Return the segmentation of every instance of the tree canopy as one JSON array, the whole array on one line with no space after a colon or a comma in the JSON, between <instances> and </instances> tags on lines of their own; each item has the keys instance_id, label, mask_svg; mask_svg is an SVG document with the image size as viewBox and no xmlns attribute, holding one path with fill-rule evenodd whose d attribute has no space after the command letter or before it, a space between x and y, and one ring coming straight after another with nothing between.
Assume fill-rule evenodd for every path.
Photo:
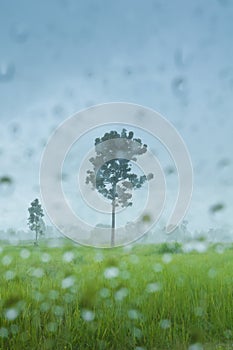
<instances>
[{"instance_id":1,"label":"tree canopy","mask_svg":"<svg viewBox=\"0 0 233 350\"><path fill-rule=\"evenodd\" d=\"M103 137L95 139L95 148L96 156L89 159L94 169L87 171L86 183L91 185L96 190L106 198L110 200L112 204L112 235L114 236L115 227L115 206L127 207L133 205L132 196L132 191L135 189L140 189L145 182L153 178L153 174L143 175L140 176L132 172L132 162L137 162L137 157L142 155L147 152L147 145L142 143L141 138L134 138L134 132L132 131L127 132L127 129L122 129L121 134L116 131L112 131L105 133ZM112 238L112 242L113 244L114 237Z\"/></svg>"}]
</instances>

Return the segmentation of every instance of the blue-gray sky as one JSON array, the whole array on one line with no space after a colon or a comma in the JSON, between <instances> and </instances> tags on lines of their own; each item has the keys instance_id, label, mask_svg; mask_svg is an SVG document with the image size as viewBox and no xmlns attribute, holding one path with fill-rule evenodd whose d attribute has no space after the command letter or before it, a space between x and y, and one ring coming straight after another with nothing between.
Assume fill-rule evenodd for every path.
<instances>
[{"instance_id":1,"label":"blue-gray sky","mask_svg":"<svg viewBox=\"0 0 233 350\"><path fill-rule=\"evenodd\" d=\"M194 168L194 185L193 198L187 217L191 228L202 229L213 227L232 226L233 169L232 140L233 120L232 116L233 104L233 4L231 0L173 0L136 0L104 1L70 0L32 1L0 0L0 118L1 122L0 137L0 176L10 175L13 180L12 189L0 188L0 228L26 226L28 204L39 194L39 163L44 144L53 129L70 115L90 105L113 101L133 102L155 109L175 125L189 148ZM211 214L209 207L222 202L223 209ZM168 175L169 183L176 185L176 181L170 180L173 175Z\"/></svg>"}]
</instances>

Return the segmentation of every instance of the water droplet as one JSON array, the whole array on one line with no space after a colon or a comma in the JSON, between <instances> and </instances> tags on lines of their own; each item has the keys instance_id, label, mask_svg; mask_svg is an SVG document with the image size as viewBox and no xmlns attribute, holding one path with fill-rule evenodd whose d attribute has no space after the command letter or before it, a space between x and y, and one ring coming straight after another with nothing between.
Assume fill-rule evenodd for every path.
<instances>
[{"instance_id":1,"label":"water droplet","mask_svg":"<svg viewBox=\"0 0 233 350\"><path fill-rule=\"evenodd\" d=\"M2 263L5 267L6 266L10 265L13 259L11 256L7 255L5 255L2 259Z\"/></svg>"},{"instance_id":2,"label":"water droplet","mask_svg":"<svg viewBox=\"0 0 233 350\"><path fill-rule=\"evenodd\" d=\"M221 211L225 208L225 205L222 203L217 203L213 205L212 205L209 210L210 210L210 212L214 214Z\"/></svg>"},{"instance_id":3,"label":"water droplet","mask_svg":"<svg viewBox=\"0 0 233 350\"><path fill-rule=\"evenodd\" d=\"M63 298L65 302L66 303L70 303L74 300L74 296L72 294L68 293L66 293L63 297Z\"/></svg>"},{"instance_id":4,"label":"water droplet","mask_svg":"<svg viewBox=\"0 0 233 350\"><path fill-rule=\"evenodd\" d=\"M141 338L143 334L141 330L139 328L135 327L133 327L133 331L132 332L134 337L140 339Z\"/></svg>"},{"instance_id":5,"label":"water droplet","mask_svg":"<svg viewBox=\"0 0 233 350\"><path fill-rule=\"evenodd\" d=\"M185 77L179 76L177 77L176 77L172 80L171 85L172 90L175 96L180 99L181 102L185 105L189 104L188 103L188 87L187 80Z\"/></svg>"},{"instance_id":6,"label":"water droplet","mask_svg":"<svg viewBox=\"0 0 233 350\"><path fill-rule=\"evenodd\" d=\"M13 80L15 75L15 67L13 63L7 63L3 62L1 63L0 64L0 83L9 82Z\"/></svg>"},{"instance_id":7,"label":"water droplet","mask_svg":"<svg viewBox=\"0 0 233 350\"><path fill-rule=\"evenodd\" d=\"M171 262L172 260L172 255L168 253L165 253L162 258L162 261L167 264Z\"/></svg>"},{"instance_id":8,"label":"water droplet","mask_svg":"<svg viewBox=\"0 0 233 350\"><path fill-rule=\"evenodd\" d=\"M11 29L11 35L13 40L18 43L21 44L25 43L27 41L29 34L29 32L27 28L24 24L16 24L18 25L14 25Z\"/></svg>"},{"instance_id":9,"label":"water droplet","mask_svg":"<svg viewBox=\"0 0 233 350\"><path fill-rule=\"evenodd\" d=\"M56 332L58 327L57 323L53 322L49 322L47 325L47 327L46 327L48 331L52 333Z\"/></svg>"},{"instance_id":10,"label":"water droplet","mask_svg":"<svg viewBox=\"0 0 233 350\"><path fill-rule=\"evenodd\" d=\"M219 244L215 247L215 251L219 254L223 254L225 250L225 247L223 245Z\"/></svg>"},{"instance_id":11,"label":"water droplet","mask_svg":"<svg viewBox=\"0 0 233 350\"><path fill-rule=\"evenodd\" d=\"M42 278L44 275L44 270L41 268L34 268L33 270L32 268L31 275L32 276L38 278Z\"/></svg>"},{"instance_id":12,"label":"water droplet","mask_svg":"<svg viewBox=\"0 0 233 350\"><path fill-rule=\"evenodd\" d=\"M1 196L7 196L12 194L14 190L13 181L13 180L10 176L6 175L7 176L1 176L0 179L0 192Z\"/></svg>"},{"instance_id":13,"label":"water droplet","mask_svg":"<svg viewBox=\"0 0 233 350\"><path fill-rule=\"evenodd\" d=\"M41 256L41 261L45 263L49 262L51 260L51 256L47 253L43 253Z\"/></svg>"},{"instance_id":14,"label":"water droplet","mask_svg":"<svg viewBox=\"0 0 233 350\"><path fill-rule=\"evenodd\" d=\"M186 79L183 77L177 77L172 80L172 88L175 95L179 96L183 96L183 95L185 92L187 88L186 84Z\"/></svg>"},{"instance_id":15,"label":"water droplet","mask_svg":"<svg viewBox=\"0 0 233 350\"><path fill-rule=\"evenodd\" d=\"M139 318L141 317L141 313L140 315L139 311L135 310L136 309L132 309L128 311L128 316L130 319L134 319L134 320Z\"/></svg>"},{"instance_id":16,"label":"water droplet","mask_svg":"<svg viewBox=\"0 0 233 350\"><path fill-rule=\"evenodd\" d=\"M88 70L86 73L86 76L89 78L93 78L95 74L92 70Z\"/></svg>"},{"instance_id":17,"label":"water droplet","mask_svg":"<svg viewBox=\"0 0 233 350\"><path fill-rule=\"evenodd\" d=\"M174 60L177 67L178 68L180 69L187 68L187 66L191 63L192 59L193 58L191 53L187 52L184 51L184 48L178 48L175 52L174 56Z\"/></svg>"},{"instance_id":18,"label":"water droplet","mask_svg":"<svg viewBox=\"0 0 233 350\"><path fill-rule=\"evenodd\" d=\"M130 256L130 262L133 264L138 264L139 262L139 257L136 255L134 254Z\"/></svg>"},{"instance_id":19,"label":"water droplet","mask_svg":"<svg viewBox=\"0 0 233 350\"><path fill-rule=\"evenodd\" d=\"M75 282L75 280L73 276L71 276L64 278L62 281L62 288L65 289L69 288L73 286Z\"/></svg>"},{"instance_id":20,"label":"water droplet","mask_svg":"<svg viewBox=\"0 0 233 350\"><path fill-rule=\"evenodd\" d=\"M65 114L65 110L63 106L58 104L54 106L52 111L55 117L62 118Z\"/></svg>"},{"instance_id":21,"label":"water droplet","mask_svg":"<svg viewBox=\"0 0 233 350\"><path fill-rule=\"evenodd\" d=\"M188 242L183 245L183 248L182 248L185 253L188 253L193 251L197 251L199 253L203 253L207 250L208 246L209 245L205 242L199 241L191 241L193 242Z\"/></svg>"},{"instance_id":22,"label":"water droplet","mask_svg":"<svg viewBox=\"0 0 233 350\"><path fill-rule=\"evenodd\" d=\"M3 327L1 327L0 330L0 337L3 338L7 338L8 336L8 332L7 328Z\"/></svg>"},{"instance_id":23,"label":"water droplet","mask_svg":"<svg viewBox=\"0 0 233 350\"><path fill-rule=\"evenodd\" d=\"M24 153L27 158L30 158L34 155L35 151L33 148L29 148L29 146L25 151Z\"/></svg>"},{"instance_id":24,"label":"water droplet","mask_svg":"<svg viewBox=\"0 0 233 350\"><path fill-rule=\"evenodd\" d=\"M6 271L5 275L5 279L8 280L12 280L15 276L16 275L15 271L7 270L9 271Z\"/></svg>"},{"instance_id":25,"label":"water droplet","mask_svg":"<svg viewBox=\"0 0 233 350\"><path fill-rule=\"evenodd\" d=\"M208 277L211 278L215 278L217 274L217 271L213 268L211 268L208 272Z\"/></svg>"},{"instance_id":26,"label":"water droplet","mask_svg":"<svg viewBox=\"0 0 233 350\"><path fill-rule=\"evenodd\" d=\"M16 309L14 308L10 308L6 310L5 315L6 318L11 321L12 320L16 319L19 313L20 312Z\"/></svg>"},{"instance_id":27,"label":"water droplet","mask_svg":"<svg viewBox=\"0 0 233 350\"><path fill-rule=\"evenodd\" d=\"M230 3L230 1L228 0L218 0L219 4L224 7L228 6Z\"/></svg>"},{"instance_id":28,"label":"water droplet","mask_svg":"<svg viewBox=\"0 0 233 350\"><path fill-rule=\"evenodd\" d=\"M20 252L20 257L23 259L28 259L29 258L31 254L29 250L27 249L22 249Z\"/></svg>"},{"instance_id":29,"label":"water droplet","mask_svg":"<svg viewBox=\"0 0 233 350\"><path fill-rule=\"evenodd\" d=\"M98 262L102 262L104 259L104 257L102 253L96 253L95 257L95 261Z\"/></svg>"},{"instance_id":30,"label":"water droplet","mask_svg":"<svg viewBox=\"0 0 233 350\"><path fill-rule=\"evenodd\" d=\"M115 296L115 300L120 301L122 301L129 293L127 288L122 288L116 292L114 298Z\"/></svg>"},{"instance_id":31,"label":"water droplet","mask_svg":"<svg viewBox=\"0 0 233 350\"><path fill-rule=\"evenodd\" d=\"M38 302L42 301L44 298L44 296L41 292L37 291L33 291L32 296L33 299Z\"/></svg>"},{"instance_id":32,"label":"water droplet","mask_svg":"<svg viewBox=\"0 0 233 350\"><path fill-rule=\"evenodd\" d=\"M104 276L106 279L110 279L115 278L119 275L119 269L116 267L108 267L110 268L106 268L104 272Z\"/></svg>"},{"instance_id":33,"label":"water droplet","mask_svg":"<svg viewBox=\"0 0 233 350\"><path fill-rule=\"evenodd\" d=\"M175 168L172 166L167 166L165 169L165 173L168 175L170 175L175 173Z\"/></svg>"},{"instance_id":34,"label":"water droplet","mask_svg":"<svg viewBox=\"0 0 233 350\"><path fill-rule=\"evenodd\" d=\"M7 176L4 176L0 177L0 184L12 184L13 182L12 178L11 177L6 175Z\"/></svg>"},{"instance_id":35,"label":"water droplet","mask_svg":"<svg viewBox=\"0 0 233 350\"><path fill-rule=\"evenodd\" d=\"M204 350L204 349L201 343L194 343L196 344L191 344L188 349L189 350Z\"/></svg>"},{"instance_id":36,"label":"water droplet","mask_svg":"<svg viewBox=\"0 0 233 350\"><path fill-rule=\"evenodd\" d=\"M148 293L152 293L160 291L162 288L162 284L158 282L156 283L151 283L147 285L146 290Z\"/></svg>"},{"instance_id":37,"label":"water droplet","mask_svg":"<svg viewBox=\"0 0 233 350\"><path fill-rule=\"evenodd\" d=\"M202 307L196 307L194 310L194 314L197 316L202 316L204 313L204 311Z\"/></svg>"},{"instance_id":38,"label":"water droplet","mask_svg":"<svg viewBox=\"0 0 233 350\"><path fill-rule=\"evenodd\" d=\"M10 326L10 330L13 335L17 334L19 331L19 327L16 325L14 324Z\"/></svg>"},{"instance_id":39,"label":"water droplet","mask_svg":"<svg viewBox=\"0 0 233 350\"><path fill-rule=\"evenodd\" d=\"M161 264L157 263L156 263L153 268L155 272L161 272L163 270L163 266Z\"/></svg>"},{"instance_id":40,"label":"water droplet","mask_svg":"<svg viewBox=\"0 0 233 350\"><path fill-rule=\"evenodd\" d=\"M58 305L56 305L53 310L54 315L60 317L64 314L64 308Z\"/></svg>"},{"instance_id":41,"label":"water droplet","mask_svg":"<svg viewBox=\"0 0 233 350\"><path fill-rule=\"evenodd\" d=\"M69 252L65 252L63 255L63 261L68 262L72 262L72 261L74 258L74 253L71 251L67 251Z\"/></svg>"},{"instance_id":42,"label":"water droplet","mask_svg":"<svg viewBox=\"0 0 233 350\"><path fill-rule=\"evenodd\" d=\"M151 216L149 214L145 214L144 216L143 214L142 221L147 223L151 222Z\"/></svg>"},{"instance_id":43,"label":"water droplet","mask_svg":"<svg viewBox=\"0 0 233 350\"><path fill-rule=\"evenodd\" d=\"M50 290L48 295L51 300L55 300L59 298L59 292L55 290Z\"/></svg>"},{"instance_id":44,"label":"water droplet","mask_svg":"<svg viewBox=\"0 0 233 350\"><path fill-rule=\"evenodd\" d=\"M224 331L224 334L225 338L230 340L232 337L232 330L230 329L228 329Z\"/></svg>"},{"instance_id":45,"label":"water droplet","mask_svg":"<svg viewBox=\"0 0 233 350\"><path fill-rule=\"evenodd\" d=\"M120 277L124 280L125 280L129 279L131 275L129 271L125 270L123 270L120 275L122 276Z\"/></svg>"},{"instance_id":46,"label":"water droplet","mask_svg":"<svg viewBox=\"0 0 233 350\"><path fill-rule=\"evenodd\" d=\"M11 136L16 137L17 135L18 133L19 135L20 130L20 126L18 122L14 122L10 124L9 127L9 132L13 135Z\"/></svg>"},{"instance_id":47,"label":"water droplet","mask_svg":"<svg viewBox=\"0 0 233 350\"><path fill-rule=\"evenodd\" d=\"M171 327L171 321L168 319L163 319L162 321L161 319L160 326L162 329L167 329Z\"/></svg>"},{"instance_id":48,"label":"water droplet","mask_svg":"<svg viewBox=\"0 0 233 350\"><path fill-rule=\"evenodd\" d=\"M133 74L132 67L128 66L126 67L125 67L123 72L125 76L131 76Z\"/></svg>"},{"instance_id":49,"label":"water droplet","mask_svg":"<svg viewBox=\"0 0 233 350\"><path fill-rule=\"evenodd\" d=\"M108 298L111 294L110 290L107 288L102 288L99 293L102 298Z\"/></svg>"},{"instance_id":50,"label":"water droplet","mask_svg":"<svg viewBox=\"0 0 233 350\"><path fill-rule=\"evenodd\" d=\"M81 314L83 319L88 322L90 322L94 320L95 316L94 312L93 312L89 310L83 310Z\"/></svg>"},{"instance_id":51,"label":"water droplet","mask_svg":"<svg viewBox=\"0 0 233 350\"><path fill-rule=\"evenodd\" d=\"M230 164L230 159L226 158L223 158L219 160L217 164L218 167L221 168L225 168L229 166Z\"/></svg>"},{"instance_id":52,"label":"water droplet","mask_svg":"<svg viewBox=\"0 0 233 350\"><path fill-rule=\"evenodd\" d=\"M46 312L49 311L50 307L50 304L47 302L43 302L42 304L41 302L40 309L42 312Z\"/></svg>"}]
</instances>

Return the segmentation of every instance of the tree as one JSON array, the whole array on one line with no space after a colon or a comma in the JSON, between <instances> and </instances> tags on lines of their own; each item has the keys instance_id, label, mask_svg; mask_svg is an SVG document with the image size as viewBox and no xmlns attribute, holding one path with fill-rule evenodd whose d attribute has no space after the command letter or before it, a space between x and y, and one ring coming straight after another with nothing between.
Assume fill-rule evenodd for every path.
<instances>
[{"instance_id":1,"label":"tree","mask_svg":"<svg viewBox=\"0 0 233 350\"><path fill-rule=\"evenodd\" d=\"M98 191L98 192L111 201L112 211L111 244L111 246L115 246L116 208L118 206L125 207L132 206L132 190L141 188L145 181L153 178L153 174L139 176L136 174L132 173L132 165L131 161L137 162L137 157L147 152L147 145L142 143L141 139L137 138L133 138L134 134L131 130L127 133L127 129L122 129L120 134L116 131L110 131L109 133L105 133L103 137L95 139L95 147L96 157L93 157L89 160L93 166L93 170L87 170L86 184L92 184L93 189Z\"/></svg>"},{"instance_id":2,"label":"tree","mask_svg":"<svg viewBox=\"0 0 233 350\"><path fill-rule=\"evenodd\" d=\"M30 229L30 230L35 231L36 234L35 245L38 245L38 237L44 234L45 226L44 222L42 218L44 216L42 207L41 206L38 199L35 199L31 204L31 205L28 209L29 212L28 225Z\"/></svg>"}]
</instances>

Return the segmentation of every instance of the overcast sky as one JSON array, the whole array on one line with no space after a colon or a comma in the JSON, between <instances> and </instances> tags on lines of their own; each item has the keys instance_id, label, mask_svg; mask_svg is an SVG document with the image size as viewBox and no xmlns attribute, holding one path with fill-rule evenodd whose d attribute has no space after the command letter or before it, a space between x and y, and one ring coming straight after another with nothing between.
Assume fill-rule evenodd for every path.
<instances>
[{"instance_id":1,"label":"overcast sky","mask_svg":"<svg viewBox=\"0 0 233 350\"><path fill-rule=\"evenodd\" d=\"M122 0L117 1L61 0L42 1L20 0L0 0L0 147L0 177L8 176L13 180L10 186L0 182L0 228L26 228L27 209L31 201L39 195L39 170L41 154L51 132L69 116L86 107L105 102L118 101L131 102L155 109L174 124L186 143L192 159L194 170L194 182L193 197L187 217L191 230L224 227L232 228L233 168L232 145L233 115L233 2L229 0L162 0ZM175 174L167 174L168 189L172 192L177 183ZM165 222L170 209L169 204L163 218Z\"/></svg>"}]
</instances>

